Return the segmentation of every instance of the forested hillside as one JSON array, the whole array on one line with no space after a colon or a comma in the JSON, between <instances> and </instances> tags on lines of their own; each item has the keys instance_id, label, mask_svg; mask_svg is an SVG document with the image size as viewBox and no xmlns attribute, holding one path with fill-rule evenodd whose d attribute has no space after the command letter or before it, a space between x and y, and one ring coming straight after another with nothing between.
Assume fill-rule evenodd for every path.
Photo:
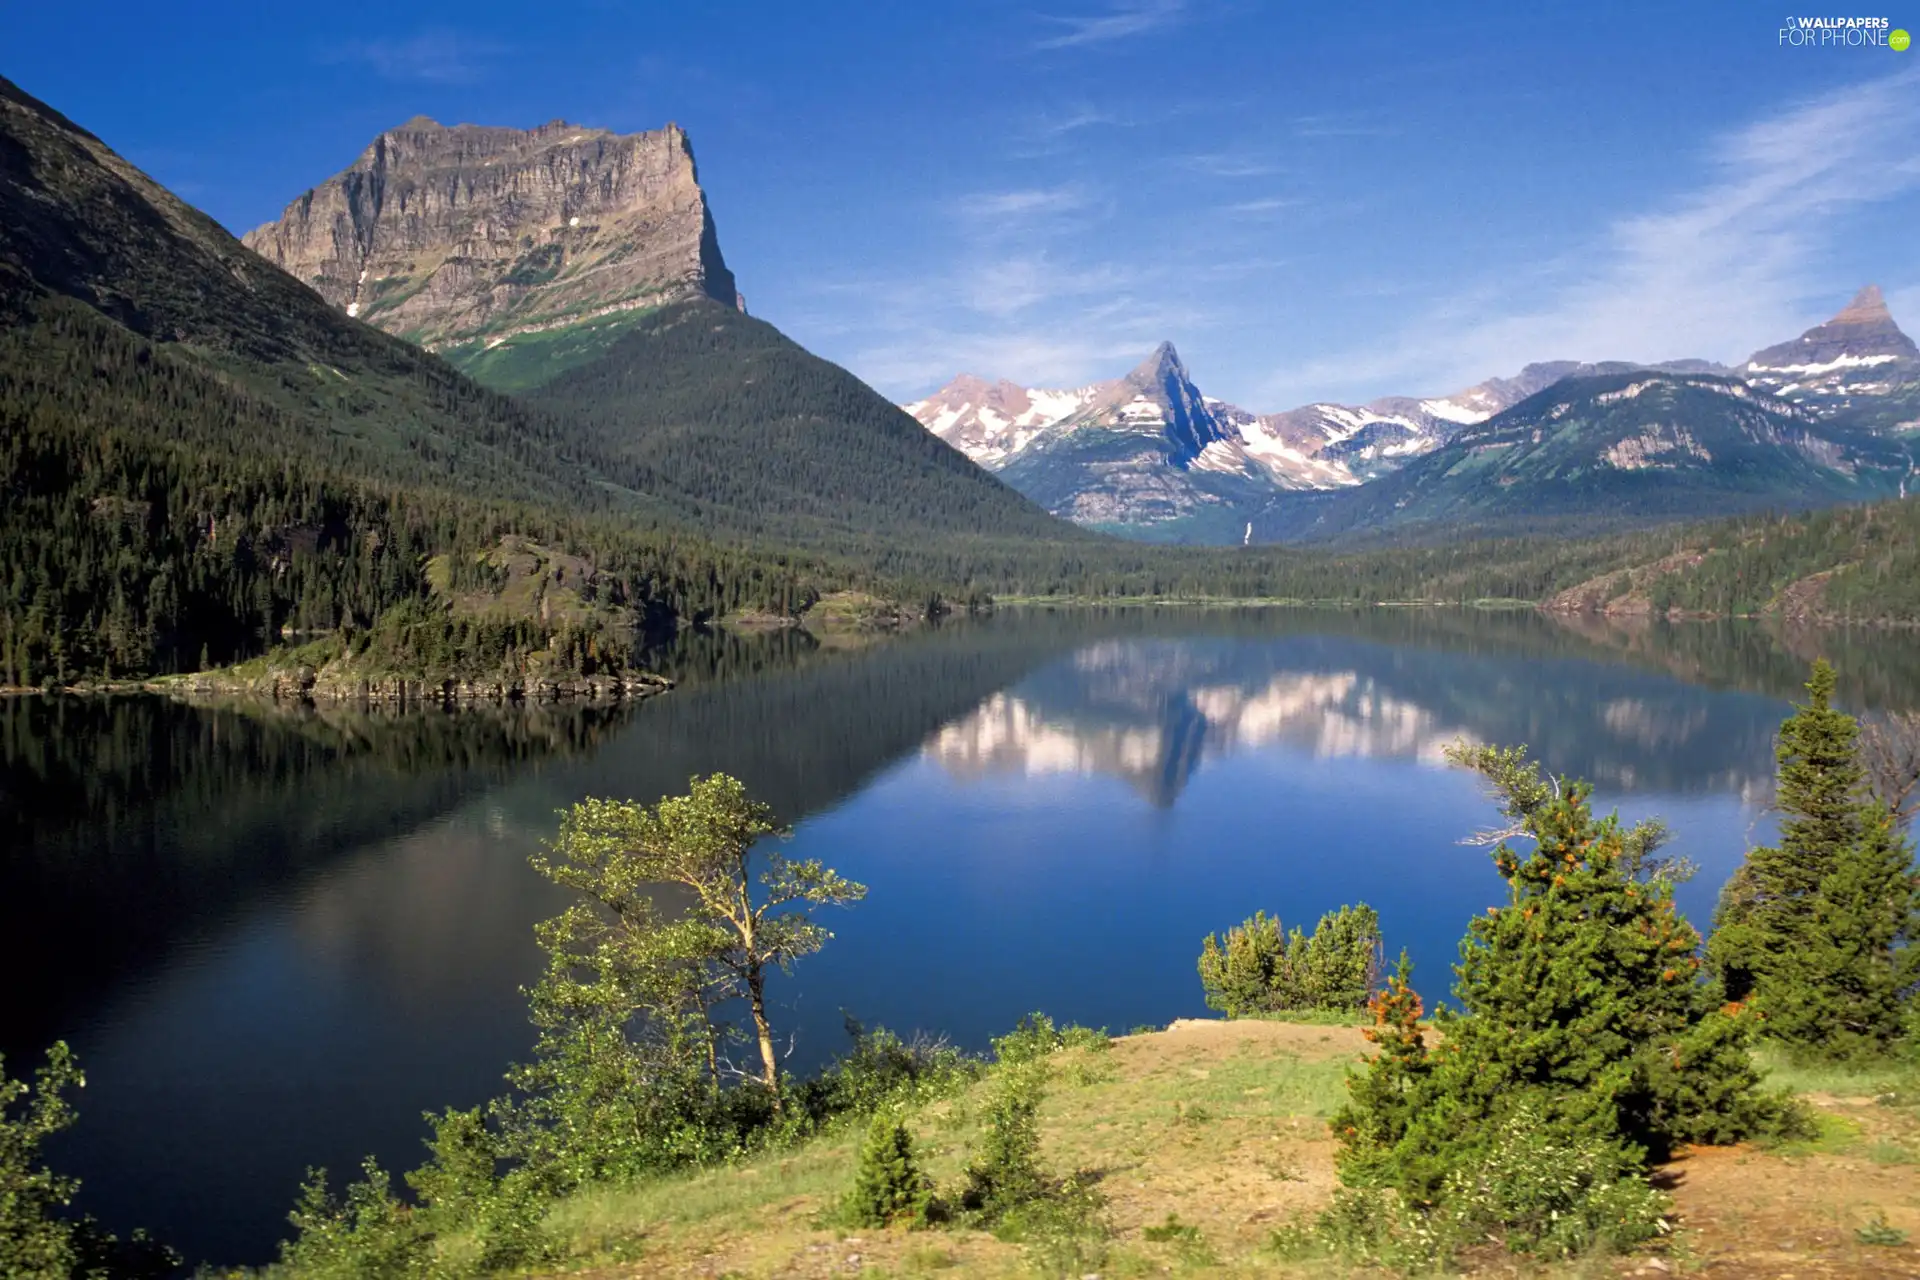
<instances>
[{"instance_id":1,"label":"forested hillside","mask_svg":"<svg viewBox=\"0 0 1920 1280\"><path fill-rule=\"evenodd\" d=\"M817 590L864 579L817 561L722 547L642 521L625 503L595 502L591 493L539 502L485 496L489 449L470 447L443 455L433 440L407 436L390 463L368 452L367 440L327 431L338 409L277 405L217 372L193 352L147 341L61 298L35 301L33 320L0 333L0 465L8 479L0 546L0 684L28 685L93 676L190 670L249 657L288 634L367 627L395 605L428 598L427 560L439 554L461 567L510 532L579 550L592 558L613 603L645 622L697 619L740 608L803 608ZM537 453L538 438L503 414L500 449ZM473 446L476 433L451 437L456 446ZM484 395L453 377L451 390ZM559 488L557 467L543 482Z\"/></svg>"},{"instance_id":2,"label":"forested hillside","mask_svg":"<svg viewBox=\"0 0 1920 1280\"><path fill-rule=\"evenodd\" d=\"M1629 540L1619 569L1569 586L1548 605L1566 611L1727 616L1768 615L1816 621L1920 622L1920 497L1802 514L1733 521L1706 528Z\"/></svg>"},{"instance_id":3,"label":"forested hillside","mask_svg":"<svg viewBox=\"0 0 1920 1280\"><path fill-rule=\"evenodd\" d=\"M342 316L46 106L0 80L0 461L6 480L0 518L0 684L35 685L84 677L165 672L233 661L300 633L369 627L394 606L430 600L427 560L442 555L457 574L509 532L539 539L590 559L612 603L641 623L706 617L745 607L795 611L825 587L870 584L872 575L780 553L720 546L692 532L699 513L638 473L592 453L578 431L465 379L434 356ZM535 644L552 629L535 619Z\"/></svg>"},{"instance_id":4,"label":"forested hillside","mask_svg":"<svg viewBox=\"0 0 1920 1280\"><path fill-rule=\"evenodd\" d=\"M1019 541L1090 542L1089 536L1047 514L979 468L851 374L807 352L766 323L706 299L663 307L639 322L600 359L565 373L527 397L534 406L579 428L586 448L626 474L696 501L709 521L747 533L838 546L853 538L917 539L929 534L991 542Z\"/></svg>"}]
</instances>

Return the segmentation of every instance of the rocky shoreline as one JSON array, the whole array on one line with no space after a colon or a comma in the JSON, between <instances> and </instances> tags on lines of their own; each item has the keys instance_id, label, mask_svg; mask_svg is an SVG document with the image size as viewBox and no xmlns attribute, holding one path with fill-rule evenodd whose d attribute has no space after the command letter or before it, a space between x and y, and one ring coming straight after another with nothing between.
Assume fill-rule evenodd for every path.
<instances>
[{"instance_id":1,"label":"rocky shoreline","mask_svg":"<svg viewBox=\"0 0 1920 1280\"><path fill-rule=\"evenodd\" d=\"M143 682L139 688L186 699L241 696L281 702L324 703L354 703L400 707L415 705L469 706L580 701L592 703L636 702L672 689L674 681L654 673L558 678L432 678L403 676L360 676L304 666L252 675L214 672Z\"/></svg>"}]
</instances>

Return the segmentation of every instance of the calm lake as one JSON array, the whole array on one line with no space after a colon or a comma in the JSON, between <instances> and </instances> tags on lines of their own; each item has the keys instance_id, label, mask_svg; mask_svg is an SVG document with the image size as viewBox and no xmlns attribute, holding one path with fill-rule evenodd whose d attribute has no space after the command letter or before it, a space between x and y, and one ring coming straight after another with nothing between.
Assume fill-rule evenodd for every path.
<instances>
[{"instance_id":1,"label":"calm lake","mask_svg":"<svg viewBox=\"0 0 1920 1280\"><path fill-rule=\"evenodd\" d=\"M1362 899L1379 909L1390 953L1406 947L1429 1000L1444 994L1458 938L1501 888L1485 851L1458 842L1496 817L1473 780L1440 762L1449 741L1527 742L1552 770L1594 780L1604 807L1664 817L1701 872L1680 897L1700 925L1750 839L1766 840L1772 734L1817 653L1835 661L1850 709L1920 704L1920 649L1901 633L1778 634L1736 623L1581 634L1530 614L1386 611L1019 612L841 652L801 635L693 637L657 658L682 687L631 710L380 714L184 708L154 698L0 700L0 1049L17 1077L58 1037L72 1042L88 1075L79 1124L52 1149L58 1166L85 1179L78 1206L119 1231L143 1224L199 1261L269 1261L306 1166L350 1172L370 1152L392 1170L420 1163L423 1110L482 1102L532 1041L518 988L538 973L531 925L565 905L526 863L561 807L589 794L654 800L709 770L733 772L797 826L793 853L817 857L870 887L866 902L826 918L837 937L774 991L796 1070L810 1070L843 1047L843 1015L980 1048L1030 1010L1118 1031L1206 1013L1194 967L1202 936L1264 909L1293 925Z\"/></svg>"}]
</instances>

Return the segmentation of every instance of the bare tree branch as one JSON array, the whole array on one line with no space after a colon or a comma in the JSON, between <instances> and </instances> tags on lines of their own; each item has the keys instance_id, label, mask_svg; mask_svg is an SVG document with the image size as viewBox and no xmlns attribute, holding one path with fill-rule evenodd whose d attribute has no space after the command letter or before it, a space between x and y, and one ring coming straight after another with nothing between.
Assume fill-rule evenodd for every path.
<instances>
[{"instance_id":1,"label":"bare tree branch","mask_svg":"<svg viewBox=\"0 0 1920 1280\"><path fill-rule=\"evenodd\" d=\"M1860 719L1859 755L1872 793L1892 812L1897 828L1904 829L1910 826L1920 809L1920 711L1900 711Z\"/></svg>"}]
</instances>

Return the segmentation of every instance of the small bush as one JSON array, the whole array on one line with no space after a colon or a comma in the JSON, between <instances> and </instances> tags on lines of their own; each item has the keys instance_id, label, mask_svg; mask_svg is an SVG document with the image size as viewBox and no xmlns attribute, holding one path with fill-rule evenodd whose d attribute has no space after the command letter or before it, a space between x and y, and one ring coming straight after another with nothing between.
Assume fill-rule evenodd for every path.
<instances>
[{"instance_id":1,"label":"small bush","mask_svg":"<svg viewBox=\"0 0 1920 1280\"><path fill-rule=\"evenodd\" d=\"M1551 1259L1627 1252L1670 1231L1668 1198L1647 1183L1628 1153L1613 1143L1569 1141L1553 1135L1538 1113L1522 1107L1499 1129L1486 1151L1448 1176L1441 1194L1428 1204L1414 1204L1391 1188L1338 1188L1329 1206L1309 1224L1281 1229L1272 1239L1274 1249L1287 1257L1331 1256L1353 1264L1419 1271L1442 1267L1469 1246L1497 1241L1512 1252Z\"/></svg>"},{"instance_id":2,"label":"small bush","mask_svg":"<svg viewBox=\"0 0 1920 1280\"><path fill-rule=\"evenodd\" d=\"M1198 1240L1201 1232L1197 1226L1180 1222L1177 1213L1170 1212L1162 1224L1145 1226L1142 1230L1142 1237L1149 1242L1162 1243L1174 1243Z\"/></svg>"},{"instance_id":3,"label":"small bush","mask_svg":"<svg viewBox=\"0 0 1920 1280\"><path fill-rule=\"evenodd\" d=\"M904 1123L895 1116L881 1115L874 1118L860 1152L854 1183L841 1205L841 1219L847 1226L881 1228L899 1224L919 1226L927 1224L932 1206L932 1185L915 1163L910 1135Z\"/></svg>"},{"instance_id":4,"label":"small bush","mask_svg":"<svg viewBox=\"0 0 1920 1280\"><path fill-rule=\"evenodd\" d=\"M909 1042L884 1028L867 1029L851 1016L844 1023L854 1045L818 1077L794 1088L793 1105L818 1127L842 1116L871 1116L887 1108L916 1106L951 1095L980 1077L985 1064L942 1040L917 1037Z\"/></svg>"},{"instance_id":5,"label":"small bush","mask_svg":"<svg viewBox=\"0 0 1920 1280\"><path fill-rule=\"evenodd\" d=\"M1880 1247L1896 1247L1906 1244L1909 1234L1901 1229L1892 1227L1887 1221L1883 1212L1878 1212L1867 1224L1855 1230L1855 1237L1861 1244Z\"/></svg>"},{"instance_id":6,"label":"small bush","mask_svg":"<svg viewBox=\"0 0 1920 1280\"><path fill-rule=\"evenodd\" d=\"M1175 1100L1172 1122L1175 1127L1204 1125L1212 1122L1216 1118L1211 1110L1202 1103L1183 1104L1180 1100Z\"/></svg>"},{"instance_id":7,"label":"small bush","mask_svg":"<svg viewBox=\"0 0 1920 1280\"><path fill-rule=\"evenodd\" d=\"M102 1230L91 1218L69 1220L58 1216L79 1188L78 1180L61 1176L41 1163L41 1143L73 1124L78 1115L64 1097L69 1090L84 1087L84 1077L65 1042L55 1042L32 1084L7 1078L0 1058L0 1275L12 1280L62 1280L82 1276L136 1280L173 1275L182 1263L178 1254L137 1231L124 1241Z\"/></svg>"},{"instance_id":8,"label":"small bush","mask_svg":"<svg viewBox=\"0 0 1920 1280\"><path fill-rule=\"evenodd\" d=\"M1048 1186L1044 1194L1009 1209L993 1227L997 1238L1022 1245L1034 1267L1044 1275L1078 1277L1100 1269L1107 1261L1111 1229L1104 1216L1105 1201L1088 1175L1080 1174Z\"/></svg>"},{"instance_id":9,"label":"small bush","mask_svg":"<svg viewBox=\"0 0 1920 1280\"><path fill-rule=\"evenodd\" d=\"M968 1170L959 1203L982 1224L991 1226L1019 1206L1045 1198L1053 1187L1039 1160L1037 1113L1044 1091L1044 1068L1032 1059L1016 1061L1000 1068L985 1113L986 1131L979 1154Z\"/></svg>"},{"instance_id":10,"label":"small bush","mask_svg":"<svg viewBox=\"0 0 1920 1280\"><path fill-rule=\"evenodd\" d=\"M427 1145L433 1154L428 1163L404 1176L422 1203L416 1214L422 1227L443 1238L457 1233L467 1237L467 1259L476 1270L491 1270L539 1261L551 1256L553 1245L544 1228L553 1189L535 1168L518 1168L503 1177L496 1177L500 1159L497 1139L486 1126L479 1108L424 1117L434 1133Z\"/></svg>"},{"instance_id":11,"label":"small bush","mask_svg":"<svg viewBox=\"0 0 1920 1280\"><path fill-rule=\"evenodd\" d=\"M1098 1052L1111 1048L1111 1040L1105 1031L1074 1025L1059 1027L1046 1013L1034 1012L1023 1017L1013 1030L992 1040L995 1061L1002 1064L1019 1064L1045 1058L1064 1049L1087 1049Z\"/></svg>"},{"instance_id":12,"label":"small bush","mask_svg":"<svg viewBox=\"0 0 1920 1280\"><path fill-rule=\"evenodd\" d=\"M1445 1233L1446 1223L1409 1209L1396 1192L1384 1189L1337 1187L1327 1207L1313 1219L1279 1228L1270 1237L1269 1248L1283 1259L1296 1260L1331 1257L1354 1264L1415 1273L1433 1270L1450 1256L1456 1245Z\"/></svg>"},{"instance_id":13,"label":"small bush","mask_svg":"<svg viewBox=\"0 0 1920 1280\"><path fill-rule=\"evenodd\" d=\"M1562 1258L1595 1252L1622 1253L1668 1232L1668 1199L1640 1177L1636 1161L1618 1145L1602 1142L1571 1143L1553 1136L1541 1115L1523 1107L1504 1123L1484 1157L1449 1178L1443 1203L1445 1215L1452 1220L1445 1234L1458 1241L1495 1236L1515 1252Z\"/></svg>"},{"instance_id":14,"label":"small bush","mask_svg":"<svg viewBox=\"0 0 1920 1280\"><path fill-rule=\"evenodd\" d=\"M281 1246L283 1265L306 1280L405 1280L426 1275L432 1252L431 1237L416 1215L392 1195L389 1176L370 1158L363 1163L364 1178L347 1188L344 1201L337 1201L328 1190L325 1170L311 1170L289 1219L298 1235Z\"/></svg>"},{"instance_id":15,"label":"small bush","mask_svg":"<svg viewBox=\"0 0 1920 1280\"><path fill-rule=\"evenodd\" d=\"M77 1259L71 1224L56 1216L77 1191L78 1181L59 1176L41 1164L41 1143L71 1125L76 1116L63 1094L84 1084L84 1078L64 1041L53 1046L32 1085L0 1075L0 1274L31 1280L66 1278Z\"/></svg>"},{"instance_id":16,"label":"small bush","mask_svg":"<svg viewBox=\"0 0 1920 1280\"><path fill-rule=\"evenodd\" d=\"M1199 1227L1181 1222L1176 1214L1170 1212L1161 1224L1147 1226L1142 1229L1142 1236L1145 1241L1171 1245L1182 1263L1191 1266L1211 1266L1218 1260L1205 1242Z\"/></svg>"},{"instance_id":17,"label":"small bush","mask_svg":"<svg viewBox=\"0 0 1920 1280\"><path fill-rule=\"evenodd\" d=\"M495 1190L498 1159L494 1139L488 1131L479 1108L459 1112L450 1108L440 1115L428 1113L424 1117L434 1136L426 1142L433 1155L428 1164L405 1175L405 1180L433 1216L452 1222L465 1221Z\"/></svg>"},{"instance_id":18,"label":"small bush","mask_svg":"<svg viewBox=\"0 0 1920 1280\"><path fill-rule=\"evenodd\" d=\"M1380 973L1382 949L1377 912L1363 903L1323 915L1310 936L1298 928L1285 933L1279 919L1259 913L1219 937L1209 934L1204 940L1198 967L1208 1005L1232 1018L1287 1011L1352 1011L1364 1006Z\"/></svg>"}]
</instances>

